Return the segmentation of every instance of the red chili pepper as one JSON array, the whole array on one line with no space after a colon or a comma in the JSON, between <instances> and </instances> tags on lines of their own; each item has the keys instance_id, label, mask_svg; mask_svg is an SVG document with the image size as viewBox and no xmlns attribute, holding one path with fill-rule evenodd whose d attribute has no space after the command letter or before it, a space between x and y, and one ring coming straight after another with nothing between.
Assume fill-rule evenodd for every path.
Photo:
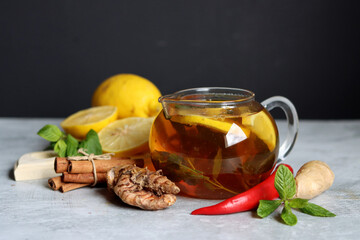
<instances>
[{"instance_id":1,"label":"red chili pepper","mask_svg":"<svg viewBox=\"0 0 360 240\"><path fill-rule=\"evenodd\" d=\"M190 214L195 215L214 215L227 214L239 212L246 211L256 208L258 205L260 200L272 200L279 197L279 195L274 185L275 172L262 182L250 189L215 205L201 208L195 210ZM293 171L292 167L286 164L282 164L289 168L292 173Z\"/></svg>"}]
</instances>

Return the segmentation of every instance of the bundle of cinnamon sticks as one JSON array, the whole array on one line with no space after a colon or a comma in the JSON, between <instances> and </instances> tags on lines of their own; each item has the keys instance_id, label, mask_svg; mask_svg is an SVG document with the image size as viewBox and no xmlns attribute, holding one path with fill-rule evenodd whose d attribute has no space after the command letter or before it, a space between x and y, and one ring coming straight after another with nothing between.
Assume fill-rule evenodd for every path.
<instances>
[{"instance_id":1,"label":"bundle of cinnamon sticks","mask_svg":"<svg viewBox=\"0 0 360 240\"><path fill-rule=\"evenodd\" d=\"M58 173L62 173L62 176L55 177L48 180L48 186L54 190L58 190L64 193L68 191L83 187L93 185L95 181L92 162L88 161L77 161L69 160L66 158L57 157L54 164L55 172ZM109 160L93 160L95 165L97 181L97 185L106 183L106 172L112 168L117 166L126 165L136 165L140 167L144 167L144 159L140 158L133 158L135 159L125 158L113 157Z\"/></svg>"}]
</instances>

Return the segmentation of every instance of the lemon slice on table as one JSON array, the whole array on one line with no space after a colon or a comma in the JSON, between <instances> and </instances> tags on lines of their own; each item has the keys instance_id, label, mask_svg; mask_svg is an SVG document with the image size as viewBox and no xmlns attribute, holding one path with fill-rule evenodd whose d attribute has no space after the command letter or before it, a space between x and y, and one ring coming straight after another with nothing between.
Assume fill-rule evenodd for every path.
<instances>
[{"instance_id":1,"label":"lemon slice on table","mask_svg":"<svg viewBox=\"0 0 360 240\"><path fill-rule=\"evenodd\" d=\"M99 107L94 107L79 111L73 114L68 117L59 125L63 128L65 132L70 134L76 138L81 139L85 138L88 131L92 129L97 132L98 132L107 125L117 119L117 107L113 106L103 106Z\"/></svg>"},{"instance_id":2,"label":"lemon slice on table","mask_svg":"<svg viewBox=\"0 0 360 240\"><path fill-rule=\"evenodd\" d=\"M123 157L129 157L149 150L148 142L149 140L150 131L154 118L130 117L115 121L104 128L99 132L99 138L102 148L104 152L108 152L115 153L116 156Z\"/></svg>"}]
</instances>

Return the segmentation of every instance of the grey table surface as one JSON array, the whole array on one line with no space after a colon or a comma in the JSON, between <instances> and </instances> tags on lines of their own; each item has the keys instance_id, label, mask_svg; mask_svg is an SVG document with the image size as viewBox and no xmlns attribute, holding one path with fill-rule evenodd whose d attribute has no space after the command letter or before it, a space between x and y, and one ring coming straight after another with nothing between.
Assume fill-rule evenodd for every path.
<instances>
[{"instance_id":1,"label":"grey table surface","mask_svg":"<svg viewBox=\"0 0 360 240\"><path fill-rule=\"evenodd\" d=\"M303 163L312 160L322 160L329 164L335 174L335 182L329 190L310 201L325 207L338 215L333 218L312 217L296 211L299 223L292 227L283 224L275 213L264 219L259 219L253 211L227 215L211 216L190 216L192 210L219 202L219 200L207 200L179 197L175 205L165 210L155 211L145 211L126 206L103 188L83 188L63 194L59 192L50 190L47 186L47 179L17 182L13 180L12 171L15 162L24 153L42 150L47 146L47 142L36 135L37 130L46 124L58 124L62 119L44 119L0 118L0 239L111 239L133 237L141 237L145 239L293 239L297 238L310 239L359 239L360 231L360 120L346 121L300 121L300 128L297 143L286 161L297 171ZM284 125L280 120L279 129L283 129Z\"/></svg>"}]
</instances>

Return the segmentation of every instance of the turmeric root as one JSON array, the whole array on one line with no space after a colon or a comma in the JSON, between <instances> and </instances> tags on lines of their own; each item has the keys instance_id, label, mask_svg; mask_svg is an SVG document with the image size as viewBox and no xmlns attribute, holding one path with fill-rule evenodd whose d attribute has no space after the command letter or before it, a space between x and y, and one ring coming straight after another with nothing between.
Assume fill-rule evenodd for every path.
<instances>
[{"instance_id":1,"label":"turmeric root","mask_svg":"<svg viewBox=\"0 0 360 240\"><path fill-rule=\"evenodd\" d=\"M180 192L179 188L165 176L161 175L161 171L152 172L145 168L141 168L130 165L118 167L113 168L107 172L107 180L108 188L113 190L120 198L124 202L130 205L149 210L157 210L166 208L174 204L176 200L175 194Z\"/></svg>"},{"instance_id":2,"label":"turmeric root","mask_svg":"<svg viewBox=\"0 0 360 240\"><path fill-rule=\"evenodd\" d=\"M330 188L333 183L335 177L333 172L327 164L321 161L310 161L303 165L299 170L295 178L296 184L296 198L311 199L319 195L323 192Z\"/></svg>"}]
</instances>

